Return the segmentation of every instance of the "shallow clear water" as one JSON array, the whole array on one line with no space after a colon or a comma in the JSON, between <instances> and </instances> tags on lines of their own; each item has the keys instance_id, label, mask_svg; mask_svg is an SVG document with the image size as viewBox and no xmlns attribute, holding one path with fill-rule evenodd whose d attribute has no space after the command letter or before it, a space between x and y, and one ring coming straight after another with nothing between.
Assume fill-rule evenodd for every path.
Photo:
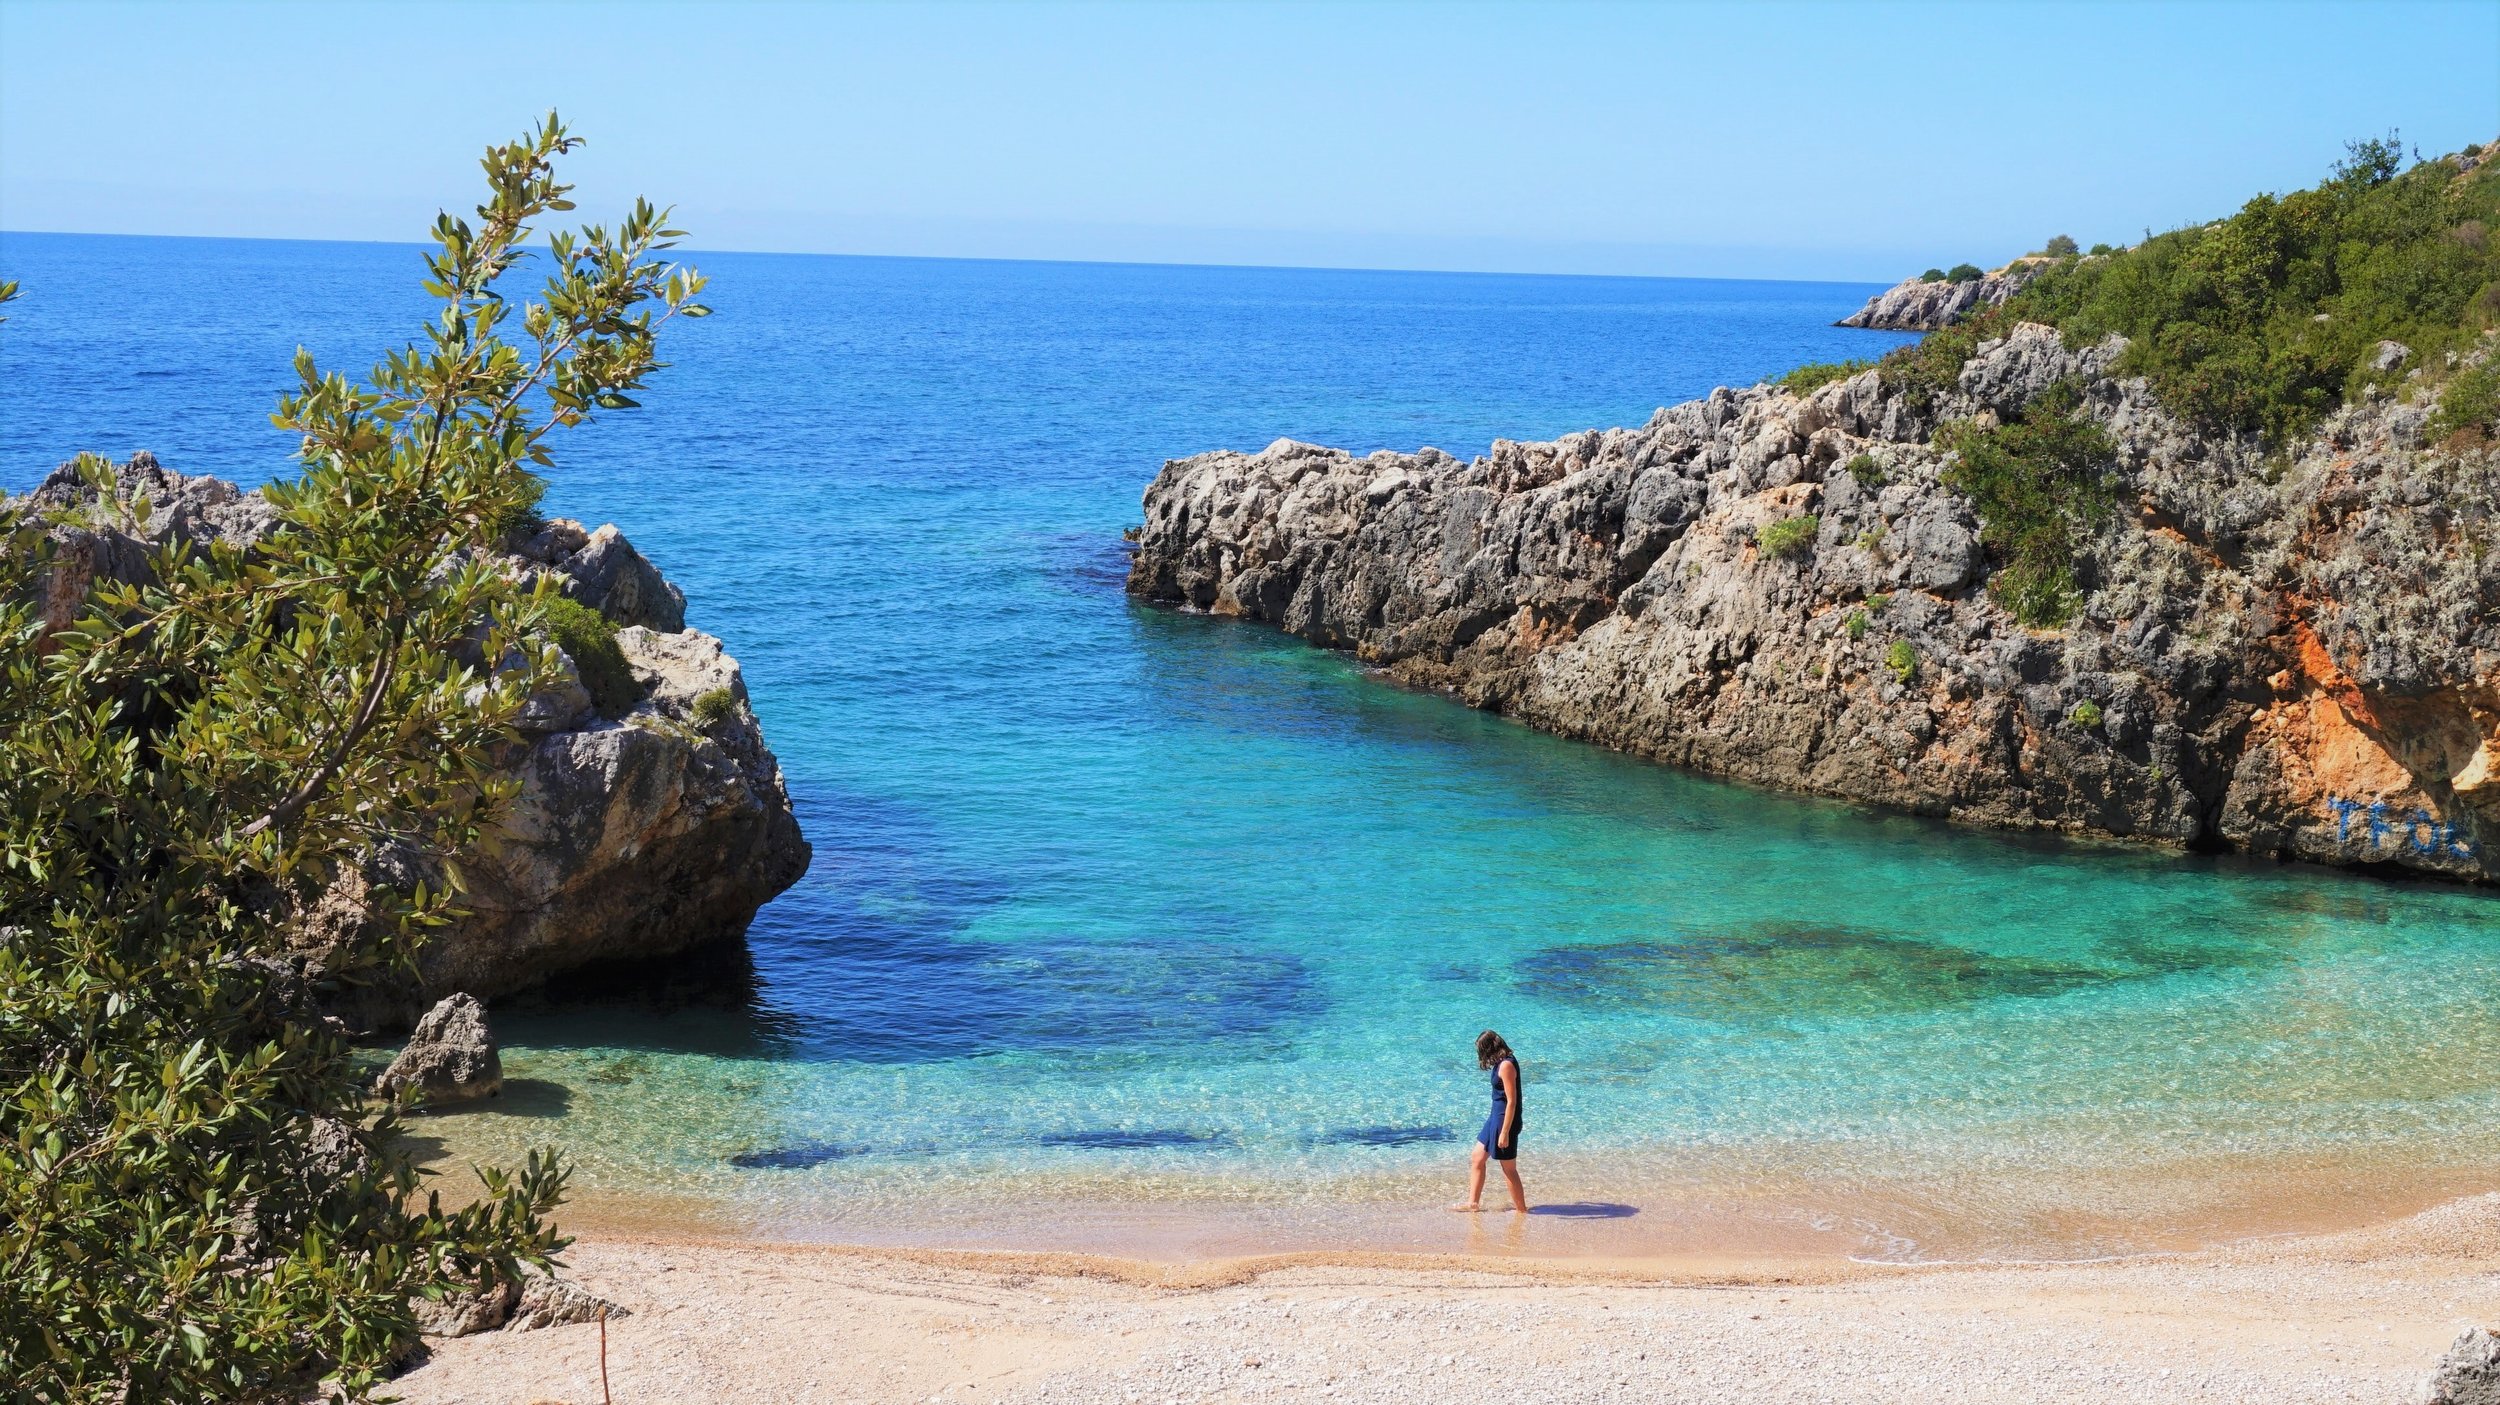
<instances>
[{"instance_id":1,"label":"shallow clear water","mask_svg":"<svg viewBox=\"0 0 2500 1405\"><path fill-rule=\"evenodd\" d=\"M1527 1161L1541 1198L1588 1203L1578 1248L1749 1242L1884 1254L2096 1253L2500 1180L2500 908L2480 892L1974 832L1703 782L1400 690L1264 629L1128 604L1119 534L1162 457L1288 436L1349 446L1452 449L1644 419L1657 405L1898 339L1825 326L1871 291L1857 286L714 256L718 316L681 335L645 409L563 447L549 510L623 525L739 656L817 854L807 879L758 917L746 957L570 984L498 1012L511 1091L487 1110L430 1119L424 1131L460 1156L563 1143L593 1208L801 1237L1051 1243L1219 1220L1242 1242L1444 1244L1452 1232L1397 1216L1445 1182L1484 1111L1473 1033L1501 1027L1529 1069ZM257 480L284 463L265 416L299 338L329 362L360 365L423 312L407 247L6 235L0 256L30 292L0 333L0 487L22 488L76 448L154 449L172 468Z\"/></svg>"}]
</instances>

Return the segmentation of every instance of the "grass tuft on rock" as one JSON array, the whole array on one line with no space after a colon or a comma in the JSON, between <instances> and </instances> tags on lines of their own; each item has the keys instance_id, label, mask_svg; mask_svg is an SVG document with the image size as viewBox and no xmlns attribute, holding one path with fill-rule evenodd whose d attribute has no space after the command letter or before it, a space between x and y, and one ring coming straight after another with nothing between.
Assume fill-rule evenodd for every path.
<instances>
[{"instance_id":1,"label":"grass tuft on rock","mask_svg":"<svg viewBox=\"0 0 2500 1405\"><path fill-rule=\"evenodd\" d=\"M1808 514L1771 523L1761 528L1756 540L1763 553L1774 558L1791 559L1804 555L1810 548L1819 530L1820 516Z\"/></svg>"},{"instance_id":2,"label":"grass tuft on rock","mask_svg":"<svg viewBox=\"0 0 2500 1405\"><path fill-rule=\"evenodd\" d=\"M550 634L573 662L599 714L612 718L624 715L643 695L617 640L617 626L599 612L567 597L555 596L548 599L543 616Z\"/></svg>"}]
</instances>

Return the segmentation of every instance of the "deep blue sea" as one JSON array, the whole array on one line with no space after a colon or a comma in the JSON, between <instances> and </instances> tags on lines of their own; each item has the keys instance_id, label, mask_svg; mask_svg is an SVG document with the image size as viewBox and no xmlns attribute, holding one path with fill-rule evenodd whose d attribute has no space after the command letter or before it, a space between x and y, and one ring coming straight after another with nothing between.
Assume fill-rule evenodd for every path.
<instances>
[{"instance_id":1,"label":"deep blue sea","mask_svg":"<svg viewBox=\"0 0 2500 1405\"><path fill-rule=\"evenodd\" d=\"M2500 911L2487 893L1990 833L1730 787L1523 730L1255 627L1130 604L1121 534L1164 458L1288 437L1350 447L1452 450L1644 420L1657 407L1820 359L1875 355L1899 339L1828 326L1874 290L1862 285L709 255L716 317L674 331L645 406L561 442L547 510L618 525L688 593L690 620L737 654L817 856L811 873L754 923L747 956L564 986L497 1011L511 1092L484 1110L426 1120L451 1160L556 1142L574 1153L584 1214L798 1237L991 1243L1462 1245L1483 1230L1415 1209L1449 1198L1486 1094L1469 1042L1498 1026L1526 1061L1530 1191L1570 1212L1508 1231L1513 1248L1773 1245L1892 1256L2076 1254L2189 1240L2500 1185ZM299 342L330 367L363 368L426 316L414 246L0 235L0 273L26 285L0 333L0 488L22 490L76 450L153 450L170 468L254 482L287 470L290 443L266 421Z\"/></svg>"}]
</instances>

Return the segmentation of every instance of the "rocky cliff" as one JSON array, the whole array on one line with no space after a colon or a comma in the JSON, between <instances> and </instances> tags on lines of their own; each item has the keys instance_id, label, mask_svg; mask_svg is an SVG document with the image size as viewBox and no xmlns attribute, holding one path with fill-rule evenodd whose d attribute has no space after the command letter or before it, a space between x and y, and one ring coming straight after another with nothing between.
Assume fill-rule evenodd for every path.
<instances>
[{"instance_id":1,"label":"rocky cliff","mask_svg":"<svg viewBox=\"0 0 2500 1405\"><path fill-rule=\"evenodd\" d=\"M2500 456L2487 444L2426 444L2427 397L2381 395L2337 412L2289 455L2190 428L2160 408L2145 383L2111 373L2121 341L2072 350L2047 327L2025 325L1982 346L1939 397L1889 392L1873 370L1799 396L1763 385L1660 410L1647 424L1531 444L1502 441L1471 462L1434 451L1362 457L1290 442L1169 462L1147 490L1129 589L1143 598L1263 621L1542 728L1750 782L1997 826L2097 834L2494 881L2500 870ZM1995 570L1971 502L1939 481L1938 424L1967 417L1991 424L2062 382L2082 387L2080 411L2112 436L2121 511L2085 535L2074 566L2081 610L2059 630L2025 628L1985 588Z\"/></svg>"},{"instance_id":2,"label":"rocky cliff","mask_svg":"<svg viewBox=\"0 0 2500 1405\"><path fill-rule=\"evenodd\" d=\"M2036 277L2043 264L2018 260L2005 268L1968 281L1907 279L1873 298L1859 310L1835 324L1851 328L1904 331L1930 331L1940 329L1980 309L2004 303Z\"/></svg>"},{"instance_id":3,"label":"rocky cliff","mask_svg":"<svg viewBox=\"0 0 2500 1405\"><path fill-rule=\"evenodd\" d=\"M531 698L505 763L520 792L483 849L462 859L470 918L433 936L420 958L421 989L383 993L355 1013L377 1023L403 1023L446 993L497 996L593 961L661 956L742 934L758 908L802 876L811 856L747 695L739 667L717 638L685 628L683 596L610 525L595 530L560 519L506 543L501 562L518 579L548 578L566 595L607 616L634 682L632 702L602 714L576 675ZM143 533L128 512L96 512L93 494L70 470L55 473L31 495L46 507L78 506L88 525L54 532L61 547L46 587L49 622L64 624L96 576L139 580L154 542L219 538L247 547L277 525L269 503L222 480L173 474L142 453L118 471L123 493L145 496L152 508ZM364 917L360 894L373 878L405 883L426 875L385 854L368 874L348 874L298 935L312 962Z\"/></svg>"}]
</instances>

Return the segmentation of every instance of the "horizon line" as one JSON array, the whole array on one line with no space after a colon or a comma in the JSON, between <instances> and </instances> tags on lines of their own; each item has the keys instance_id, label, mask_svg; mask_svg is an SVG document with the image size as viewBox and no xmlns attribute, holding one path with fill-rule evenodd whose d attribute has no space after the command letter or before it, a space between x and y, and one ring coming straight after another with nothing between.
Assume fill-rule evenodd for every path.
<instances>
[{"instance_id":1,"label":"horizon line","mask_svg":"<svg viewBox=\"0 0 2500 1405\"><path fill-rule=\"evenodd\" d=\"M1286 272L1390 274L1623 281L1691 281L1792 284L1811 286L1889 287L1895 284L1865 279L1738 277L1722 275L1611 273L1318 264L1277 264L1261 263L838 252L834 251L689 247L671 251L691 255L724 254L746 256L962 263L1054 265L1083 267L1205 269ZM60 238L154 239L217 242L336 244L423 249L432 245L426 240L327 238L287 236L153 233L149 232L17 229L0 226L0 237L25 236Z\"/></svg>"}]
</instances>

